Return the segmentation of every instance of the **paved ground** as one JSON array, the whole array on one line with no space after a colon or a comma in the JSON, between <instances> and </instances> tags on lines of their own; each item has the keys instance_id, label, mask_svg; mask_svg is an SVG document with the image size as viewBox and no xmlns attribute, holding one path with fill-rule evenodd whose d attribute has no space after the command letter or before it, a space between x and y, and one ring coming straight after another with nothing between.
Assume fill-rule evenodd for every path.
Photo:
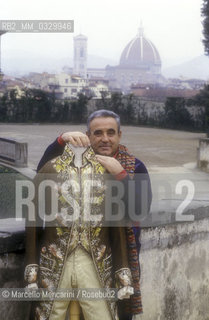
<instances>
[{"instance_id":1,"label":"paved ground","mask_svg":"<svg viewBox=\"0 0 209 320\"><path fill-rule=\"evenodd\" d=\"M197 146L198 148L199 138L204 138L206 134L200 133L196 133L140 127L125 126L122 128L123 134L122 143L128 146L135 156L142 160L148 168L151 176L153 195L153 199L151 211L156 214L152 215L155 223L165 223L173 220L172 215L180 212L180 219L186 219L181 217L181 211L183 215L190 210L209 208L209 175L196 168ZM29 153L29 168L36 168L38 161L49 143L53 141L59 134L68 130L85 132L85 126L50 125L22 125L0 124L0 137L5 137L19 140L28 143ZM176 192L179 185L180 193Z\"/></svg>"},{"instance_id":2,"label":"paved ground","mask_svg":"<svg viewBox=\"0 0 209 320\"><path fill-rule=\"evenodd\" d=\"M157 129L153 128L141 127L125 126L121 128L123 133L122 139L122 143L128 146L135 156L144 161L147 166L155 168L156 167L177 167L196 162L197 150L199 138L206 136L202 133L193 133L180 131ZM71 131L80 131L85 132L85 126L75 125L22 125L0 124L0 137L6 137L16 139L24 142L28 142L29 150L29 165L35 167L48 144L54 140L60 133L70 130Z\"/></svg>"}]
</instances>

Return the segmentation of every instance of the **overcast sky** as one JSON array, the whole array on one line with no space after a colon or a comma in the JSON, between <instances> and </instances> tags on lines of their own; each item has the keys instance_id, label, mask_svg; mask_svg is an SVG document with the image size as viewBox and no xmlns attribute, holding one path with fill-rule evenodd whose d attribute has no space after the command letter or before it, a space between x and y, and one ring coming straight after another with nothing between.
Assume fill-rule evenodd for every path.
<instances>
[{"instance_id":1,"label":"overcast sky","mask_svg":"<svg viewBox=\"0 0 209 320\"><path fill-rule=\"evenodd\" d=\"M16 57L25 57L29 63L30 55L38 59L42 56L52 58L60 58L73 57L73 37L81 32L88 37L88 53L108 58L118 62L123 49L130 40L136 35L141 20L142 20L146 37L150 39L158 49L162 60L163 67L179 63L191 59L204 53L202 42L202 35L201 12L202 0L107 0L103 1L93 0L55 0L8 0L1 3L0 20L11 19L65 19L74 20L75 26L75 32L66 34L29 34L18 33L16 34L8 33L2 36L2 70L9 59L14 62Z\"/></svg>"}]
</instances>

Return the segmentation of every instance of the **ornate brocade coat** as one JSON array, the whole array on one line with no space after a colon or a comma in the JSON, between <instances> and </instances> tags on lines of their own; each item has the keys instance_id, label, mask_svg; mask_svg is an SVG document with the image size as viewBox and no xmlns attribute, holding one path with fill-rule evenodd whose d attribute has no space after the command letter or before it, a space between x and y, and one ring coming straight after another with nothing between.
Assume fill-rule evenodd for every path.
<instances>
[{"instance_id":1,"label":"ornate brocade coat","mask_svg":"<svg viewBox=\"0 0 209 320\"><path fill-rule=\"evenodd\" d=\"M72 150L66 145L64 154L46 163L34 180L38 190L42 182L46 180L53 181L54 189L58 197L58 209L52 222L47 222L47 217L44 223L41 218L42 214L39 210L36 216L36 221L28 224L26 232L27 239L26 243L27 263L25 271L25 278L26 282L37 282L39 288L54 289L59 288L59 285L68 255L74 250L77 245L81 242L83 247L91 254L97 273L102 288L111 288L115 287L119 289L128 284L130 285L132 280L128 260L126 234L125 228L121 227L103 227L104 216L100 213L104 213L105 193L105 169L100 163L96 161L94 151L90 147L83 153L83 165L80 169L74 166L74 155ZM49 319L53 304L53 301L41 301L32 306L31 319ZM53 195L46 189L45 211L50 212ZM75 202L81 213L78 219L73 222L68 219L74 213L75 207ZM89 223L84 223L83 218L83 212L89 213L93 216L98 217L98 219L94 219ZM113 320L116 316L115 302L107 301ZM89 194L85 194L91 189L91 198L93 201L90 206L85 207L88 202ZM88 185L92 183L94 180L94 188L88 189ZM41 200L36 198L36 204ZM88 211L89 207L91 212Z\"/></svg>"}]
</instances>

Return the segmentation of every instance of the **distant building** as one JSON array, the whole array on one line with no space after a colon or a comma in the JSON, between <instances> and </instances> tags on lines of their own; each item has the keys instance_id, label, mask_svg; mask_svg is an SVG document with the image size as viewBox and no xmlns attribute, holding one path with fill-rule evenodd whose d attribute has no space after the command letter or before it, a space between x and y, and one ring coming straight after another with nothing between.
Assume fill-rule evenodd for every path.
<instances>
[{"instance_id":1,"label":"distant building","mask_svg":"<svg viewBox=\"0 0 209 320\"><path fill-rule=\"evenodd\" d=\"M76 98L79 92L80 93L86 86L86 79L76 75L71 75L64 73L59 74L55 75L49 79L48 84L48 91L53 92L54 92L57 99L63 99Z\"/></svg>"},{"instance_id":2,"label":"distant building","mask_svg":"<svg viewBox=\"0 0 209 320\"><path fill-rule=\"evenodd\" d=\"M73 73L82 77L85 78L87 77L87 37L81 34L75 37L74 38L74 64Z\"/></svg>"},{"instance_id":3,"label":"distant building","mask_svg":"<svg viewBox=\"0 0 209 320\"><path fill-rule=\"evenodd\" d=\"M144 36L144 32L142 26L141 26L136 37L130 41L124 49L121 55L119 65L115 66L106 66L106 68L87 68L87 37L80 34L74 38L74 68L66 68L64 69L70 73L76 74L84 78L88 78L89 79L97 77L105 78L109 81L109 85L112 89L121 90L126 92L130 90L131 85L138 84L159 84L164 82L164 79L161 74L161 59L158 51L153 43L149 39Z\"/></svg>"},{"instance_id":4,"label":"distant building","mask_svg":"<svg viewBox=\"0 0 209 320\"><path fill-rule=\"evenodd\" d=\"M153 84L162 83L164 79L161 74L161 59L158 51L154 45L149 39L144 36L144 32L142 27L140 27L137 36L128 43L121 54L120 61L118 66L106 66L106 76L110 81L112 86L126 91L134 84Z\"/></svg>"},{"instance_id":5,"label":"distant building","mask_svg":"<svg viewBox=\"0 0 209 320\"><path fill-rule=\"evenodd\" d=\"M33 88L40 89L44 90L48 88L48 85L49 79L55 76L56 75L45 72L41 73L34 72L30 72L29 75L25 76L24 79L30 83L30 87Z\"/></svg>"},{"instance_id":6,"label":"distant building","mask_svg":"<svg viewBox=\"0 0 209 320\"><path fill-rule=\"evenodd\" d=\"M0 95L2 96L6 91L10 91L15 90L17 95L15 96L18 98L22 97L23 93L24 95L24 90L31 88L31 82L23 78L18 78L4 75L4 77L0 84Z\"/></svg>"},{"instance_id":7,"label":"distant building","mask_svg":"<svg viewBox=\"0 0 209 320\"><path fill-rule=\"evenodd\" d=\"M95 77L105 78L106 72L104 68L88 68L87 71L87 77L90 78L97 78Z\"/></svg>"},{"instance_id":8,"label":"distant building","mask_svg":"<svg viewBox=\"0 0 209 320\"><path fill-rule=\"evenodd\" d=\"M93 78L88 79L88 86L90 90L92 98L94 98L101 99L102 97L109 98L110 98L109 83L109 81L105 79L100 77L94 77L96 78L91 77Z\"/></svg>"},{"instance_id":9,"label":"distant building","mask_svg":"<svg viewBox=\"0 0 209 320\"><path fill-rule=\"evenodd\" d=\"M132 85L131 88L130 92L137 96L159 100L164 100L168 97L176 97L191 98L198 94L200 90L188 88L184 88L164 87L159 87L147 85Z\"/></svg>"},{"instance_id":10,"label":"distant building","mask_svg":"<svg viewBox=\"0 0 209 320\"><path fill-rule=\"evenodd\" d=\"M161 74L161 59L158 51L152 42L144 36L143 28L140 26L137 36L129 42L122 52L118 66L106 66L106 68L87 68L87 36L80 34L74 37L74 64L73 68L66 66L63 69L65 73L55 76L56 81L50 83L49 86L50 90L54 88L56 95L63 99L76 96L78 92L82 92L93 97L101 98L105 93L108 97L109 92L109 88L117 91L130 92L131 86L139 84L152 84L156 85L164 82L164 79ZM65 77L69 84L63 82L62 76Z\"/></svg>"},{"instance_id":11,"label":"distant building","mask_svg":"<svg viewBox=\"0 0 209 320\"><path fill-rule=\"evenodd\" d=\"M168 87L172 87L178 89L184 89L195 90L199 90L203 89L203 88L206 83L206 81L205 80L197 79L191 79L180 77L182 78L177 78L167 79L167 85Z\"/></svg>"}]
</instances>

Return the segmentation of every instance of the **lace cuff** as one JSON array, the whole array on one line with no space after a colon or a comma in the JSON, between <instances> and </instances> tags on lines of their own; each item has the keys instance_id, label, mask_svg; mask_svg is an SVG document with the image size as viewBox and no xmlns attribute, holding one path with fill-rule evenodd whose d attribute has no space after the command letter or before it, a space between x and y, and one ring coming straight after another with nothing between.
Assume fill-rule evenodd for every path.
<instances>
[{"instance_id":1,"label":"lace cuff","mask_svg":"<svg viewBox=\"0 0 209 320\"><path fill-rule=\"evenodd\" d=\"M115 272L115 276L116 286L119 290L120 289L127 286L131 286L132 282L132 277L131 272L129 268L122 268Z\"/></svg>"},{"instance_id":2,"label":"lace cuff","mask_svg":"<svg viewBox=\"0 0 209 320\"><path fill-rule=\"evenodd\" d=\"M130 297L130 295L134 294L134 288L130 286L126 286L122 288L118 291L118 299L122 300L125 299L129 299Z\"/></svg>"},{"instance_id":3,"label":"lace cuff","mask_svg":"<svg viewBox=\"0 0 209 320\"><path fill-rule=\"evenodd\" d=\"M37 281L37 277L39 266L36 264L30 264L25 267L24 278L25 281L30 284L33 283L35 283Z\"/></svg>"},{"instance_id":4,"label":"lace cuff","mask_svg":"<svg viewBox=\"0 0 209 320\"><path fill-rule=\"evenodd\" d=\"M32 284L29 284L24 288L29 289L38 289L38 287L37 283L30 283Z\"/></svg>"}]
</instances>

